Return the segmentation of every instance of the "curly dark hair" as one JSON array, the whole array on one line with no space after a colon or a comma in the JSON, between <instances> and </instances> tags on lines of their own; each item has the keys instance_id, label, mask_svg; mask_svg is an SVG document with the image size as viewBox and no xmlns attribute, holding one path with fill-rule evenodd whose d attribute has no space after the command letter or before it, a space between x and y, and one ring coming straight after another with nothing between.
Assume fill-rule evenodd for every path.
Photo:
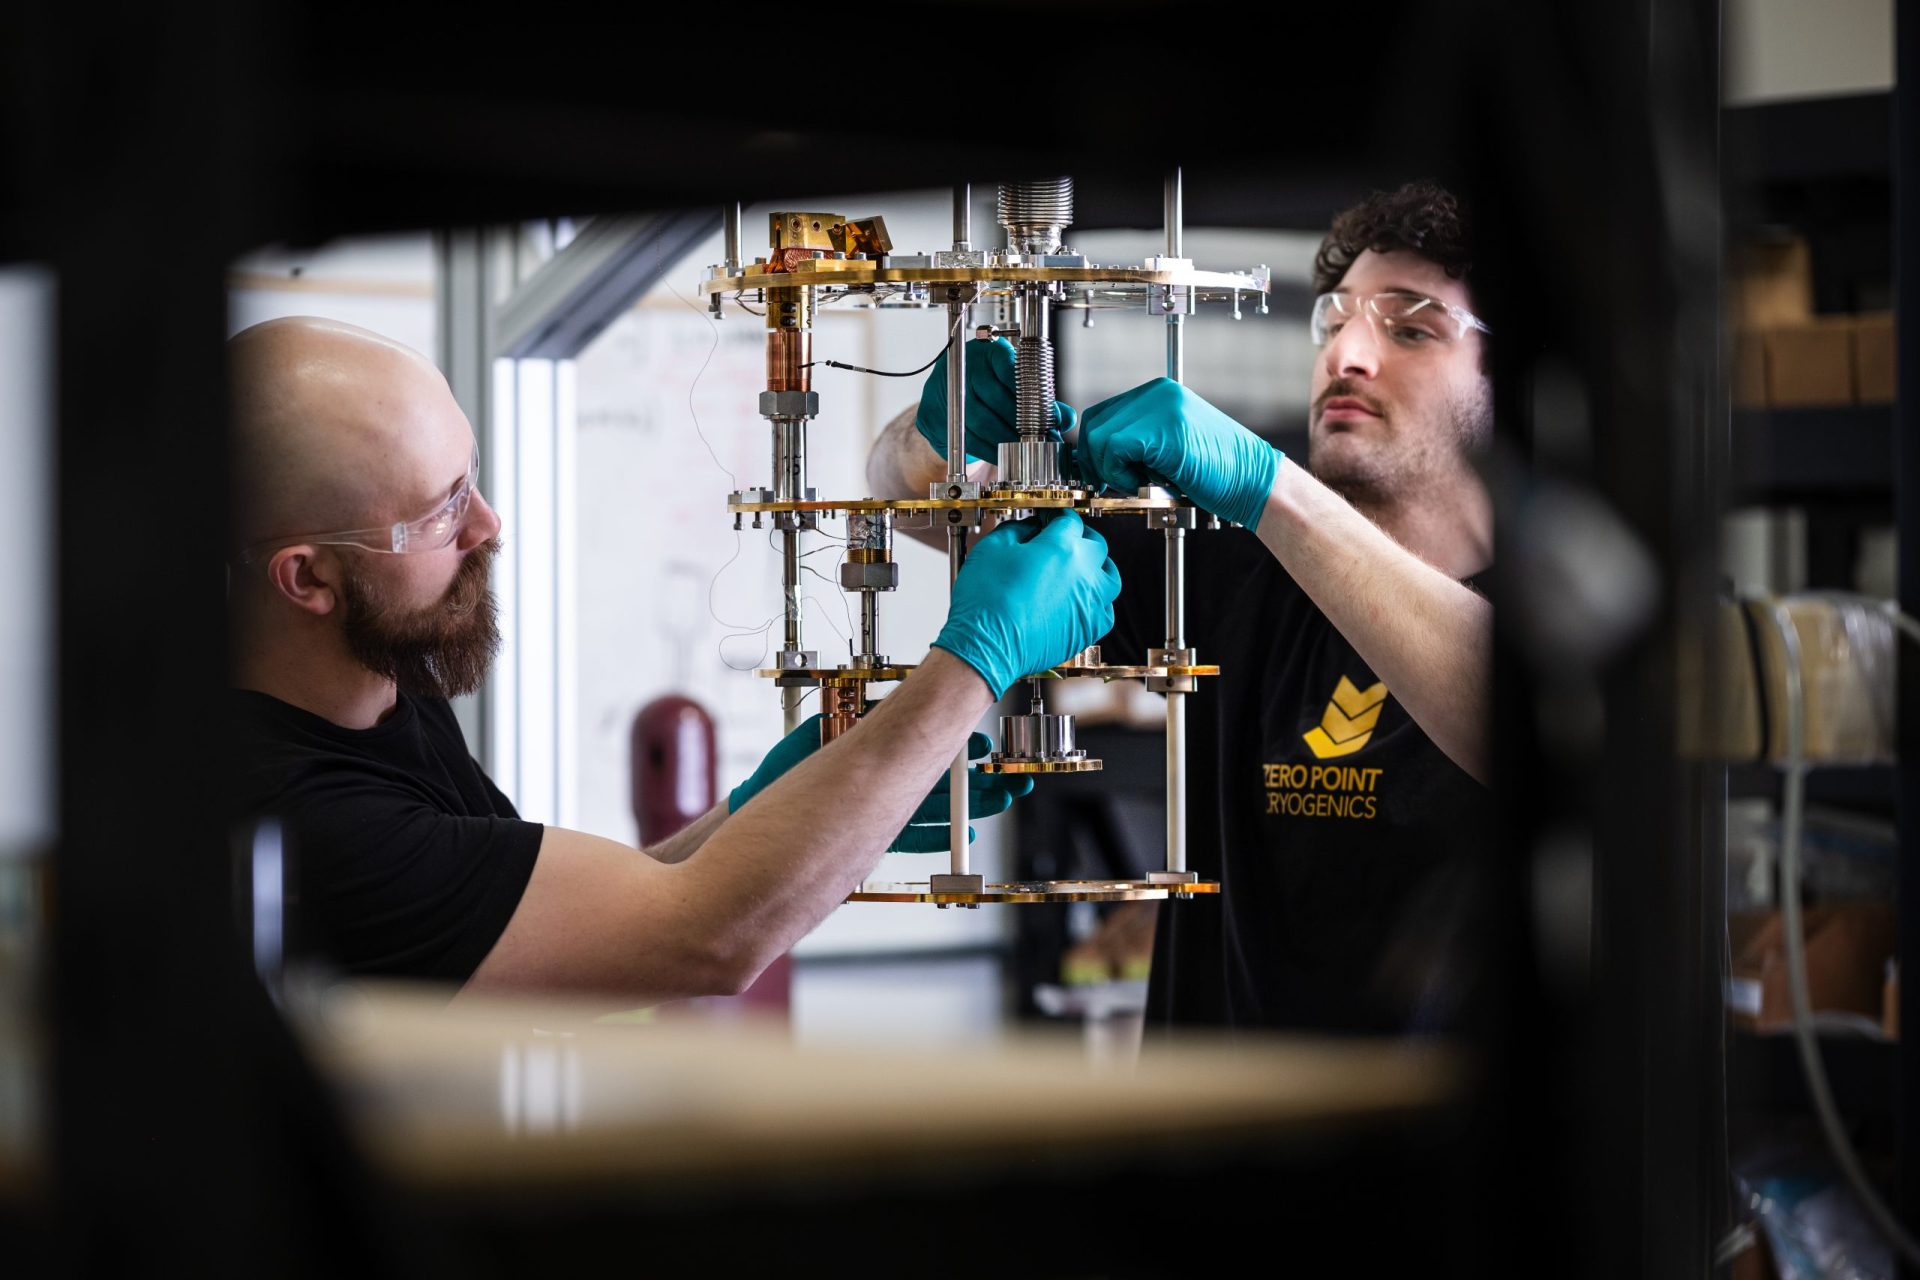
<instances>
[{"instance_id":1,"label":"curly dark hair","mask_svg":"<svg viewBox=\"0 0 1920 1280\"><path fill-rule=\"evenodd\" d=\"M1373 192L1366 199L1337 215L1314 260L1313 285L1316 294L1336 289L1355 260L1368 249L1381 253L1407 249L1437 264L1452 278L1465 279L1471 268L1470 225L1465 211L1453 194L1430 180L1411 181L1392 193Z\"/></svg>"}]
</instances>

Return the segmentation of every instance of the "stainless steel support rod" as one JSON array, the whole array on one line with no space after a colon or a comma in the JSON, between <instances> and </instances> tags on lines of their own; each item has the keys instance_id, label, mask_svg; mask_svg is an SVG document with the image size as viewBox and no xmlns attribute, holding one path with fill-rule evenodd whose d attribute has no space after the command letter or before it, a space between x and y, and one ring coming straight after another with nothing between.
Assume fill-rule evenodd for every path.
<instances>
[{"instance_id":1,"label":"stainless steel support rod","mask_svg":"<svg viewBox=\"0 0 1920 1280\"><path fill-rule=\"evenodd\" d=\"M733 201L726 205L724 211L724 264L727 275L739 274L742 264L741 215L743 210L739 201Z\"/></svg>"},{"instance_id":2,"label":"stainless steel support rod","mask_svg":"<svg viewBox=\"0 0 1920 1280\"><path fill-rule=\"evenodd\" d=\"M950 486L966 483L965 412L967 387L965 349L969 339L968 304L956 301L948 305L949 338L947 353L947 475ZM967 784L968 756L964 741L950 769L950 871L957 876L969 874L968 832L970 819ZM954 189L953 234L955 250L967 250L970 236L970 188L965 183ZM967 530L961 522L948 524L950 584L958 576L967 552Z\"/></svg>"},{"instance_id":3,"label":"stainless steel support rod","mask_svg":"<svg viewBox=\"0 0 1920 1280\"><path fill-rule=\"evenodd\" d=\"M1167 870L1174 873L1187 871L1186 692L1171 689L1166 695ZM1166 592L1165 611L1166 647L1173 650L1186 649L1184 609L1184 568L1185 530L1171 524L1165 530L1165 562ZM1164 209L1167 257L1184 257L1183 179L1180 168L1175 167L1166 179ZM1167 376L1176 383L1184 380L1184 329L1178 309L1167 316Z\"/></svg>"},{"instance_id":4,"label":"stainless steel support rod","mask_svg":"<svg viewBox=\"0 0 1920 1280\"><path fill-rule=\"evenodd\" d=\"M1171 689L1166 695L1167 731L1166 771L1166 792L1168 819L1167 840L1167 870L1171 872L1187 871L1186 835L1187 831L1186 723L1187 693ZM1165 529L1167 649L1184 650L1186 646L1184 631L1184 564L1185 530L1175 527Z\"/></svg>"},{"instance_id":5,"label":"stainless steel support rod","mask_svg":"<svg viewBox=\"0 0 1920 1280\"><path fill-rule=\"evenodd\" d=\"M1184 257L1183 198L1183 182L1181 170L1176 166L1166 180L1164 202L1166 241L1165 257L1176 258ZM1167 318L1167 377L1176 382L1184 382L1184 324L1180 309L1176 308Z\"/></svg>"},{"instance_id":6,"label":"stainless steel support rod","mask_svg":"<svg viewBox=\"0 0 1920 1280\"><path fill-rule=\"evenodd\" d=\"M805 497L804 420L775 419L773 423L774 443L774 480L776 497L782 500L797 500ZM801 533L796 516L786 516L790 523L782 531L782 579L784 598L783 648L789 652L803 648L800 552ZM799 726L805 689L785 688L782 693L784 731L790 732Z\"/></svg>"}]
</instances>

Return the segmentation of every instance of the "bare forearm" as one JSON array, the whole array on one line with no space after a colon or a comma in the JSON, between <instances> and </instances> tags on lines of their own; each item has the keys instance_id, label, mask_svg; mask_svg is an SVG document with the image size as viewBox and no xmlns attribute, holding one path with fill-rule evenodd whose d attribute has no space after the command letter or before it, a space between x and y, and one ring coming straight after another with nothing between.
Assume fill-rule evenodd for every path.
<instances>
[{"instance_id":1,"label":"bare forearm","mask_svg":"<svg viewBox=\"0 0 1920 1280\"><path fill-rule=\"evenodd\" d=\"M767 788L709 838L686 869L698 883L689 906L722 949L751 953L763 964L787 950L836 907L878 861L879 856L965 743L968 733L993 701L983 679L965 663L936 648L921 667L850 731Z\"/></svg>"},{"instance_id":2,"label":"bare forearm","mask_svg":"<svg viewBox=\"0 0 1920 1280\"><path fill-rule=\"evenodd\" d=\"M888 423L869 455L866 477L873 496L888 498L924 498L933 484L946 478L946 462L922 437L915 426L915 410L909 409ZM932 521L915 523L904 521L897 526L900 532L943 551L947 544L946 528ZM968 478L977 483L988 483L995 472L991 464L972 461L967 468ZM998 521L990 516L982 520L981 533L991 529Z\"/></svg>"},{"instance_id":3,"label":"bare forearm","mask_svg":"<svg viewBox=\"0 0 1920 1280\"><path fill-rule=\"evenodd\" d=\"M1434 743L1461 768L1483 783L1487 780L1486 731L1493 621L1492 607L1484 598L1410 552L1362 514L1289 459L1280 465L1257 530L1259 537Z\"/></svg>"}]
</instances>

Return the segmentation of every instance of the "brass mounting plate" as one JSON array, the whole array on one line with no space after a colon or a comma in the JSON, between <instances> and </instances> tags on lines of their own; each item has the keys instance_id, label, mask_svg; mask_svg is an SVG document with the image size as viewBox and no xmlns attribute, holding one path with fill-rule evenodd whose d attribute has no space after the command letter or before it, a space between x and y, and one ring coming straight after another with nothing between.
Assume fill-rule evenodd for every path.
<instances>
[{"instance_id":1,"label":"brass mounting plate","mask_svg":"<svg viewBox=\"0 0 1920 1280\"><path fill-rule=\"evenodd\" d=\"M1034 761L1012 760L994 760L990 758L972 766L984 774L1037 774L1070 773L1099 771L1103 769L1103 762L1096 758L1069 760L1048 760Z\"/></svg>"},{"instance_id":2,"label":"brass mounting plate","mask_svg":"<svg viewBox=\"0 0 1920 1280\"><path fill-rule=\"evenodd\" d=\"M931 893L927 882L864 883L846 899L851 902L922 903L957 905L1060 903L1081 901L1098 902L1150 901L1218 894L1221 886L1216 882L1198 881L1182 884L1156 884L1143 880L1060 880L990 883L979 893Z\"/></svg>"},{"instance_id":3,"label":"brass mounting plate","mask_svg":"<svg viewBox=\"0 0 1920 1280\"><path fill-rule=\"evenodd\" d=\"M1016 510L1071 509L1094 516L1167 511L1192 505L1183 499L1128 496L1094 496L1084 490L1014 491L991 492L970 498L948 498L805 500L728 502L729 513L831 513L890 511L909 512L960 509L976 509L1000 512Z\"/></svg>"},{"instance_id":4,"label":"brass mounting plate","mask_svg":"<svg viewBox=\"0 0 1920 1280\"><path fill-rule=\"evenodd\" d=\"M856 681L887 682L903 680L914 669L916 664L891 664L884 667L846 667L757 669L755 675L762 678L791 677L839 684Z\"/></svg>"},{"instance_id":5,"label":"brass mounting plate","mask_svg":"<svg viewBox=\"0 0 1920 1280\"><path fill-rule=\"evenodd\" d=\"M712 275L700 283L701 294L728 293L750 289L903 284L922 286L982 286L1058 282L1086 287L1109 286L1160 286L1256 295L1268 293L1268 283L1255 274L1188 269L1164 270L1111 266L1065 267L1019 266L983 267L881 267L877 262L842 259L819 259L797 262L790 271L770 272L764 268L731 276Z\"/></svg>"},{"instance_id":6,"label":"brass mounting plate","mask_svg":"<svg viewBox=\"0 0 1920 1280\"><path fill-rule=\"evenodd\" d=\"M1103 680L1218 676L1221 668L1216 664L1201 664L1165 666L1108 664L1061 665L1039 675L1049 678L1099 678ZM899 681L915 670L918 664L891 664L884 667L860 668L847 667L770 669L757 669L755 675L762 678L790 677L814 681L844 682L857 680L879 682Z\"/></svg>"}]
</instances>

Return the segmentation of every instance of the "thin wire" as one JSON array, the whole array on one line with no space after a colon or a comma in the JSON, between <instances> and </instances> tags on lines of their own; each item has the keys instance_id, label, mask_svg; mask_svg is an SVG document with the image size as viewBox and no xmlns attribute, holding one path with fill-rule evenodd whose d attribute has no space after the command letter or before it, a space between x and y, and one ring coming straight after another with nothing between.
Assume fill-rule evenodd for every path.
<instances>
[{"instance_id":1,"label":"thin wire","mask_svg":"<svg viewBox=\"0 0 1920 1280\"><path fill-rule=\"evenodd\" d=\"M842 596L843 611L847 625L845 632L833 624L833 620L815 596L802 594L800 598L804 609L804 602L813 601L826 616L827 623L842 640L850 643L853 626L851 614L839 585L805 562L806 557L838 547L841 552L840 561L844 561L846 540L817 530L813 530L827 540L827 544L808 552L801 553L796 557L802 569L819 579ZM769 548L779 550L773 544L774 531L770 530L768 536Z\"/></svg>"},{"instance_id":2,"label":"thin wire","mask_svg":"<svg viewBox=\"0 0 1920 1280\"><path fill-rule=\"evenodd\" d=\"M696 434L706 448L716 467L728 476L732 490L738 491L740 487L737 477L720 459L700 425L694 399L696 390L720 344L720 330L711 313L680 294L669 284L664 284L668 292L704 318L709 326L713 340L706 357L690 384L688 392L688 407Z\"/></svg>"},{"instance_id":3,"label":"thin wire","mask_svg":"<svg viewBox=\"0 0 1920 1280\"><path fill-rule=\"evenodd\" d=\"M962 322L962 317L956 317L940 350L934 357L918 368L910 371L898 372L877 370L831 360L810 361L800 367L806 368L821 365L831 368L880 376L900 378L917 376L932 368L946 352Z\"/></svg>"},{"instance_id":4,"label":"thin wire","mask_svg":"<svg viewBox=\"0 0 1920 1280\"><path fill-rule=\"evenodd\" d=\"M744 290L739 290L731 297L734 304L752 315L763 318L766 312L754 310L752 306L741 301Z\"/></svg>"}]
</instances>

